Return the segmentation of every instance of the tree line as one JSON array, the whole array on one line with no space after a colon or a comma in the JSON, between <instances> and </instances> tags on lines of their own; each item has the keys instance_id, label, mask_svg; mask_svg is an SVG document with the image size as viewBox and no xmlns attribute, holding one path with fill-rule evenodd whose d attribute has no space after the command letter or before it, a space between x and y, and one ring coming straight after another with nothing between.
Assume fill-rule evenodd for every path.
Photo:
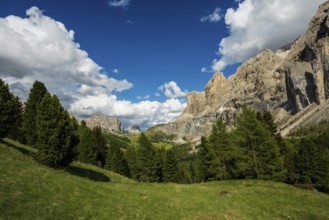
<instances>
[{"instance_id":1,"label":"tree line","mask_svg":"<svg viewBox=\"0 0 329 220\"><path fill-rule=\"evenodd\" d=\"M282 138L278 132L272 116L268 111L258 113L246 107L242 107L231 131L227 131L227 126L222 120L218 120L214 125L210 135L201 139L201 143L195 147L191 144L175 145L169 148L154 146L150 138L143 133L139 136L137 144L132 144L124 137L103 134L100 127L89 129L84 121L79 124L75 118L70 116L60 103L57 96L50 94L42 82L36 81L30 91L28 99L24 104L24 109L20 100L9 91L9 87L0 78L0 138L7 137L18 140L38 150L35 156L36 160L45 165L56 168L67 166L74 160L95 165L118 173L138 181L147 182L175 182L184 184L233 179L257 179L281 181L292 184L305 184L329 193L329 147L327 143L329 139L329 130L325 129L319 134L315 136L286 140ZM161 142L161 137L157 137L157 142Z\"/></svg>"}]
</instances>

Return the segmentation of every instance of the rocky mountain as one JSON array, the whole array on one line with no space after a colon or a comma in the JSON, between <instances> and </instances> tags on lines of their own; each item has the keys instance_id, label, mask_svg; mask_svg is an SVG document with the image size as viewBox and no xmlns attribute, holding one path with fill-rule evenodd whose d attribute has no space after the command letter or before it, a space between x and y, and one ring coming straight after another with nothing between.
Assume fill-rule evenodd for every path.
<instances>
[{"instance_id":1,"label":"rocky mountain","mask_svg":"<svg viewBox=\"0 0 329 220\"><path fill-rule=\"evenodd\" d=\"M322 121L329 120L329 103L329 53L329 0L319 7L319 10L310 23L307 32L294 42L285 46L274 52L268 49L250 59L240 66L235 74L226 79L222 73L216 73L207 84L204 92L192 92L187 97L187 106L182 115L174 122L153 128L166 133L176 135L178 141L188 140L193 141L199 140L201 136L209 134L213 123L221 118L229 127L235 119L242 105L246 105L258 111L270 110L280 126L281 133L285 135L301 126L314 125Z\"/></svg>"},{"instance_id":2,"label":"rocky mountain","mask_svg":"<svg viewBox=\"0 0 329 220\"><path fill-rule=\"evenodd\" d=\"M102 131L106 132L115 133L123 133L124 131L124 130L121 123L119 119L115 117L110 117L102 115L97 114L85 119L83 120L85 120L88 127L93 128L97 126L100 126L102 130Z\"/></svg>"},{"instance_id":3,"label":"rocky mountain","mask_svg":"<svg viewBox=\"0 0 329 220\"><path fill-rule=\"evenodd\" d=\"M125 133L132 134L136 134L141 133L141 130L139 126L137 125L131 125L133 126L129 126L129 127L125 129Z\"/></svg>"}]
</instances>

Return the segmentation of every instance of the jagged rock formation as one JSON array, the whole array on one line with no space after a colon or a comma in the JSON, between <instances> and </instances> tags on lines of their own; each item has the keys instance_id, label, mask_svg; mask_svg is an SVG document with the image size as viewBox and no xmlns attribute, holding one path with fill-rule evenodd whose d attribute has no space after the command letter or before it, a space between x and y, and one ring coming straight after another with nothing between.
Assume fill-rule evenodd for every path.
<instances>
[{"instance_id":1,"label":"jagged rock formation","mask_svg":"<svg viewBox=\"0 0 329 220\"><path fill-rule=\"evenodd\" d=\"M121 123L119 119L115 117L110 117L102 115L97 114L85 119L84 120L89 128L93 128L97 126L100 126L103 132L118 133L123 133L124 131L124 130Z\"/></svg>"},{"instance_id":2,"label":"jagged rock formation","mask_svg":"<svg viewBox=\"0 0 329 220\"><path fill-rule=\"evenodd\" d=\"M136 134L141 133L141 130L139 126L137 125L131 125L133 126L129 126L126 130L125 128L125 133L130 134Z\"/></svg>"},{"instance_id":3,"label":"jagged rock formation","mask_svg":"<svg viewBox=\"0 0 329 220\"><path fill-rule=\"evenodd\" d=\"M192 92L187 97L188 104L182 115L174 122L154 128L169 134L175 134L178 141L182 140L197 141L201 136L209 134L213 123L219 119L225 121L228 125L232 124L241 106L246 105L258 111L267 109L272 112L277 122L281 125L282 133L287 134L292 130L302 126L325 120L329 120L329 116L320 116L329 109L322 105L328 105L329 89L329 0L321 5L317 14L312 20L306 33L294 42L285 46L274 52L266 50L247 61L237 69L236 74L226 79L222 73L216 73L206 86L204 92Z\"/></svg>"}]
</instances>

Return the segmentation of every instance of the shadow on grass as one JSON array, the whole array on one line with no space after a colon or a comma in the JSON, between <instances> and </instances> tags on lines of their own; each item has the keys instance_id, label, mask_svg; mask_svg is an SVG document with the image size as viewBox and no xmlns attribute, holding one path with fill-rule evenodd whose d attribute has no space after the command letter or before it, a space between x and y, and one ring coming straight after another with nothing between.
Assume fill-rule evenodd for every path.
<instances>
[{"instance_id":1,"label":"shadow on grass","mask_svg":"<svg viewBox=\"0 0 329 220\"><path fill-rule=\"evenodd\" d=\"M103 174L103 173L88 169L74 166L71 165L71 166L65 168L64 170L73 175L85 178L87 178L94 181L101 182L109 182L111 181L109 177Z\"/></svg>"},{"instance_id":2,"label":"shadow on grass","mask_svg":"<svg viewBox=\"0 0 329 220\"><path fill-rule=\"evenodd\" d=\"M21 147L15 146L15 145L11 143L6 141L7 140L1 139L0 138L0 143L10 147L26 155L30 156L34 158L35 156L35 152L29 150Z\"/></svg>"}]
</instances>

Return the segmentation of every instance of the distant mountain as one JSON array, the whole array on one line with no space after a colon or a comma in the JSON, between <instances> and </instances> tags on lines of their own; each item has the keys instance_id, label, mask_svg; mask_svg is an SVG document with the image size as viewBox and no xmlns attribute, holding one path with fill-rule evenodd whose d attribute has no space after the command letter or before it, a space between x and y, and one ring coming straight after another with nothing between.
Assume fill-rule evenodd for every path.
<instances>
[{"instance_id":1,"label":"distant mountain","mask_svg":"<svg viewBox=\"0 0 329 220\"><path fill-rule=\"evenodd\" d=\"M83 120L85 120L88 127L93 128L97 126L100 126L102 130L102 131L106 132L115 133L123 133L124 131L121 121L118 118L114 117L110 117L98 114L97 114L85 119Z\"/></svg>"},{"instance_id":2,"label":"distant mountain","mask_svg":"<svg viewBox=\"0 0 329 220\"><path fill-rule=\"evenodd\" d=\"M305 34L292 43L285 46L274 52L268 49L250 59L240 66L235 74L226 79L222 73L215 73L206 86L204 92L192 92L187 97L188 104L182 115L174 122L152 128L154 130L176 135L178 141L186 140L191 141L198 141L201 137L210 133L213 123L220 119L226 122L228 126L232 125L240 111L241 106L246 105L258 111L270 110L279 126L283 136L299 128L305 126L316 125L323 121L329 121L329 4L329 0L319 7L318 13L313 17Z\"/></svg>"},{"instance_id":3,"label":"distant mountain","mask_svg":"<svg viewBox=\"0 0 329 220\"><path fill-rule=\"evenodd\" d=\"M132 134L136 134L141 133L141 130L139 126L137 125L133 125L131 126L126 129L125 128L125 133Z\"/></svg>"}]
</instances>

